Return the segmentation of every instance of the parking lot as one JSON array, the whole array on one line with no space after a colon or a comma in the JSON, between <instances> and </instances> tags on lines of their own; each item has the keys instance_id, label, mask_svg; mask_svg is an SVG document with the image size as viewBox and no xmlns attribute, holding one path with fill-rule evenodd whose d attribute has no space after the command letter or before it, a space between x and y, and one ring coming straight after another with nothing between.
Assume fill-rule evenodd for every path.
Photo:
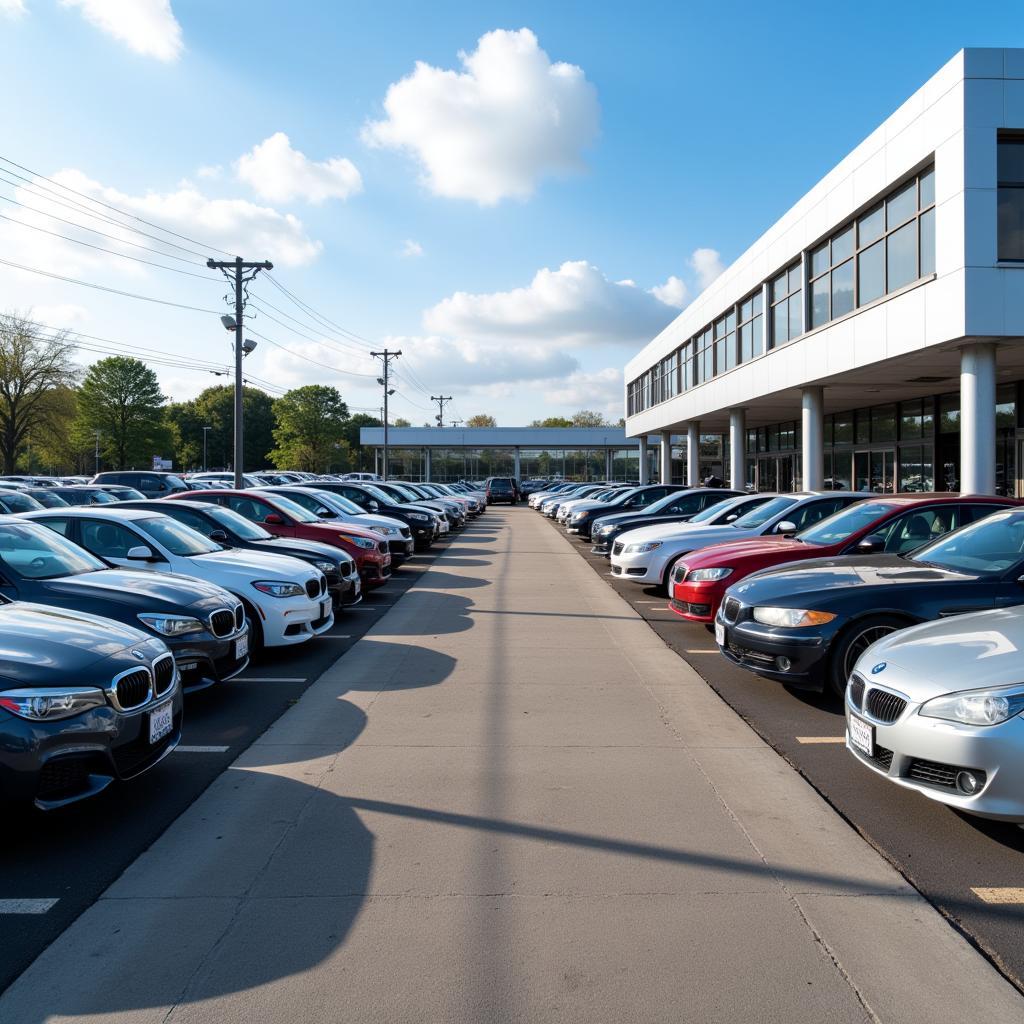
<instances>
[{"instance_id":1,"label":"parking lot","mask_svg":"<svg viewBox=\"0 0 1024 1024\"><path fill-rule=\"evenodd\" d=\"M960 814L886 783L855 762L845 749L843 709L839 700L789 689L734 667L718 652L711 634L704 626L684 621L669 609L667 597L655 589L611 577L605 557L589 553L591 544L574 538L571 542L584 560L647 621L660 638L696 669L712 688L823 795L830 804L1020 988L1024 988L1024 918L1020 903L1021 870L1024 865L1024 830L1016 826ZM1010 902L989 902L974 890L995 890L988 899L1008 898Z\"/></svg>"},{"instance_id":2,"label":"parking lot","mask_svg":"<svg viewBox=\"0 0 1024 1024\"><path fill-rule=\"evenodd\" d=\"M127 784L115 786L94 799L46 814L23 808L11 808L5 820L6 840L0 853L3 881L0 891L0 915L0 991L87 907L258 737L288 708L389 609L451 542L438 541L428 553L415 554L397 570L385 588L367 593L360 604L338 611L332 631L301 646L263 651L240 677L188 697L181 745L155 768Z\"/></svg>"}]
</instances>

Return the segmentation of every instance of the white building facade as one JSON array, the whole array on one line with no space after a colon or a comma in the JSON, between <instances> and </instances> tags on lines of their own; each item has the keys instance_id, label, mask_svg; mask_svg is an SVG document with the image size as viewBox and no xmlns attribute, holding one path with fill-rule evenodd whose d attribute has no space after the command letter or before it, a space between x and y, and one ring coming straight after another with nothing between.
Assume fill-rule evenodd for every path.
<instances>
[{"instance_id":1,"label":"white building facade","mask_svg":"<svg viewBox=\"0 0 1024 1024\"><path fill-rule=\"evenodd\" d=\"M1024 494L1024 50L972 49L961 51L800 200L625 367L628 436L661 436L660 475L696 483L702 471L700 451L710 437L721 436L723 473L731 483L762 489L849 487L883 492L940 490ZM685 436L685 462L672 457Z\"/></svg>"}]
</instances>

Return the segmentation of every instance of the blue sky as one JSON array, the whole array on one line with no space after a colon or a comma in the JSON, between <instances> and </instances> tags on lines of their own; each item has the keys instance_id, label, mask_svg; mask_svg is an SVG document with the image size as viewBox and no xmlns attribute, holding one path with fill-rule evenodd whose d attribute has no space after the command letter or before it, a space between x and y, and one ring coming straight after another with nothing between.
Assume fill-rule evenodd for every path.
<instances>
[{"instance_id":1,"label":"blue sky","mask_svg":"<svg viewBox=\"0 0 1024 1024\"><path fill-rule=\"evenodd\" d=\"M723 265L728 263L963 45L1024 46L1018 3L891 4L866 0L855 7L785 3L277 3L215 4L199 0L0 0L0 49L7 81L2 156L195 239L276 263L275 278L330 320L375 344L402 347L394 413L422 423L432 415L424 392L452 394L457 417L487 410L507 425L586 406L621 415L621 366ZM159 307L0 267L2 308L34 309L39 321L198 361L229 362L228 338L211 315ZM258 315L251 326L286 348L262 342L246 367L279 389L315 381L336 383L356 409L380 404L365 346L331 330L325 334L272 286L258 283L253 292L304 322L301 335ZM2 258L126 290L219 310L225 287L86 250L9 222L0 222ZM0 202L0 214L106 246L93 233L48 219L54 212L83 225L111 228L0 180L0 193L37 209ZM155 365L168 394L186 399L217 379L201 370ZM116 251L156 259L126 241L152 242L114 227Z\"/></svg>"}]
</instances>

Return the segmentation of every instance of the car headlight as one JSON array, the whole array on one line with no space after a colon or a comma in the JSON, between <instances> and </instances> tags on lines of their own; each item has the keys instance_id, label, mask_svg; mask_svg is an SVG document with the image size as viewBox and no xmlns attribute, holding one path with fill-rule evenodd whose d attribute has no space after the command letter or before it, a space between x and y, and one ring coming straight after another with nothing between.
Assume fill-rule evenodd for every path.
<instances>
[{"instance_id":1,"label":"car headlight","mask_svg":"<svg viewBox=\"0 0 1024 1024\"><path fill-rule=\"evenodd\" d=\"M0 707L21 718L34 721L64 719L106 704L103 692L99 688L85 687L64 687L52 689L17 689L0 692Z\"/></svg>"},{"instance_id":2,"label":"car headlight","mask_svg":"<svg viewBox=\"0 0 1024 1024\"><path fill-rule=\"evenodd\" d=\"M372 550L376 548L376 543L366 538L359 537L343 534L339 534L340 538L354 544L361 549Z\"/></svg>"},{"instance_id":3,"label":"car headlight","mask_svg":"<svg viewBox=\"0 0 1024 1024\"><path fill-rule=\"evenodd\" d=\"M623 552L628 553L644 553L652 551L663 545L662 542L655 541L627 544Z\"/></svg>"},{"instance_id":4,"label":"car headlight","mask_svg":"<svg viewBox=\"0 0 1024 1024\"><path fill-rule=\"evenodd\" d=\"M325 561L318 561L314 563L318 570L325 574L335 572L337 567L334 562L323 560Z\"/></svg>"},{"instance_id":5,"label":"car headlight","mask_svg":"<svg viewBox=\"0 0 1024 1024\"><path fill-rule=\"evenodd\" d=\"M1024 692L1019 687L1012 690L987 690L965 691L931 699L920 708L918 713L923 716L977 726L990 726L1000 724L1017 715L1024 709Z\"/></svg>"},{"instance_id":6,"label":"car headlight","mask_svg":"<svg viewBox=\"0 0 1024 1024\"><path fill-rule=\"evenodd\" d=\"M407 514L411 520L418 522L427 522L430 518L428 515L420 513L411 512Z\"/></svg>"},{"instance_id":7,"label":"car headlight","mask_svg":"<svg viewBox=\"0 0 1024 1024\"><path fill-rule=\"evenodd\" d=\"M754 620L765 625L795 628L826 624L837 618L834 613L811 610L774 607L755 607L753 611Z\"/></svg>"},{"instance_id":8,"label":"car headlight","mask_svg":"<svg viewBox=\"0 0 1024 1024\"><path fill-rule=\"evenodd\" d=\"M373 529L377 532L387 536L398 535L399 531L397 528L389 526L374 526Z\"/></svg>"},{"instance_id":9,"label":"car headlight","mask_svg":"<svg viewBox=\"0 0 1024 1024\"><path fill-rule=\"evenodd\" d=\"M588 516L588 511L579 511L572 514L573 521L580 521Z\"/></svg>"},{"instance_id":10,"label":"car headlight","mask_svg":"<svg viewBox=\"0 0 1024 1024\"><path fill-rule=\"evenodd\" d=\"M279 598L284 598L304 595L306 590L300 585L292 582L278 581L257 581L252 584L254 588L262 593Z\"/></svg>"},{"instance_id":11,"label":"car headlight","mask_svg":"<svg viewBox=\"0 0 1024 1024\"><path fill-rule=\"evenodd\" d=\"M688 573L686 578L687 582L706 582L722 580L728 577L734 570L729 567L713 567L715 568L697 569L693 570Z\"/></svg>"},{"instance_id":12,"label":"car headlight","mask_svg":"<svg viewBox=\"0 0 1024 1024\"><path fill-rule=\"evenodd\" d=\"M154 631L164 636L175 637L204 630L202 622L193 617L174 615L148 614L139 614L137 617L141 622Z\"/></svg>"}]
</instances>

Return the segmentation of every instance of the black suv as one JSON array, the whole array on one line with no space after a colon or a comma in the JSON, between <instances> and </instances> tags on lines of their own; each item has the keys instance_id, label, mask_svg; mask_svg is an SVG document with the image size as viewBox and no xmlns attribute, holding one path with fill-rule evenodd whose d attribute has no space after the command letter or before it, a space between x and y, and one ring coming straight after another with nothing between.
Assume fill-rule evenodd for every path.
<instances>
[{"instance_id":1,"label":"black suv","mask_svg":"<svg viewBox=\"0 0 1024 1024\"><path fill-rule=\"evenodd\" d=\"M172 494L192 490L181 477L172 473L147 471L112 471L98 473L89 483L94 484L118 484L134 488L147 498L161 498Z\"/></svg>"},{"instance_id":2,"label":"black suv","mask_svg":"<svg viewBox=\"0 0 1024 1024\"><path fill-rule=\"evenodd\" d=\"M488 505L503 502L513 505L517 503L519 496L518 484L513 478L491 477L486 482L486 500Z\"/></svg>"}]
</instances>

